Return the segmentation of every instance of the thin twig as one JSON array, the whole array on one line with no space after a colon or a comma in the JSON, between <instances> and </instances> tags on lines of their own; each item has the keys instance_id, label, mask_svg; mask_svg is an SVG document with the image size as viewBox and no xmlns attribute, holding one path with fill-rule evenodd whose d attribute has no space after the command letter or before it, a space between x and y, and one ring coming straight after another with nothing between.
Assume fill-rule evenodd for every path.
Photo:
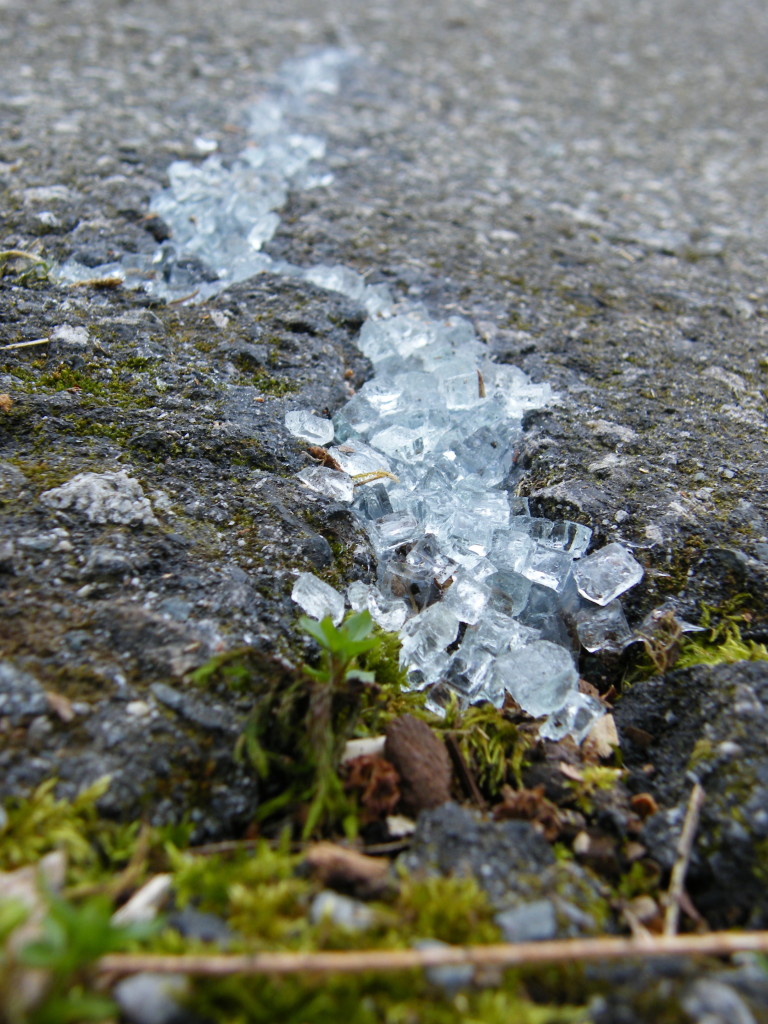
<instances>
[{"instance_id":1,"label":"thin twig","mask_svg":"<svg viewBox=\"0 0 768 1024\"><path fill-rule=\"evenodd\" d=\"M677 932L680 909L680 904L695 837L699 822L701 808L705 799L705 791L697 781L693 787L690 795L683 825L677 845L676 860L672 870L667 898L664 926L664 936L674 936Z\"/></svg>"},{"instance_id":2,"label":"thin twig","mask_svg":"<svg viewBox=\"0 0 768 1024\"><path fill-rule=\"evenodd\" d=\"M7 350L18 349L49 343L51 339L48 337L28 341L13 343L1 346L0 345L0 350Z\"/></svg>"},{"instance_id":3,"label":"thin twig","mask_svg":"<svg viewBox=\"0 0 768 1024\"><path fill-rule=\"evenodd\" d=\"M70 289L91 287L99 289L116 288L121 287L124 283L124 277L117 275L110 275L102 277L95 277L71 282L67 285Z\"/></svg>"},{"instance_id":4,"label":"thin twig","mask_svg":"<svg viewBox=\"0 0 768 1024\"><path fill-rule=\"evenodd\" d=\"M462 753L456 738L451 735L445 735L444 740L455 769L466 795L477 806L484 809L488 806L477 784L475 777Z\"/></svg>"},{"instance_id":5,"label":"thin twig","mask_svg":"<svg viewBox=\"0 0 768 1024\"><path fill-rule=\"evenodd\" d=\"M257 838L253 839L239 840L229 840L188 847L184 852L192 856L213 856L252 850L265 840Z\"/></svg>"},{"instance_id":6,"label":"thin twig","mask_svg":"<svg viewBox=\"0 0 768 1024\"><path fill-rule=\"evenodd\" d=\"M45 264L45 259L33 253L24 250L16 249L8 249L4 250L0 250L0 259L4 260L9 259L25 259L38 264Z\"/></svg>"},{"instance_id":7,"label":"thin twig","mask_svg":"<svg viewBox=\"0 0 768 1024\"><path fill-rule=\"evenodd\" d=\"M267 975L385 972L454 965L491 966L506 967L578 961L614 960L634 957L651 958L674 956L724 956L741 952L768 952L768 931L749 932L718 932L701 935L659 936L642 940L610 937L419 949L372 949L355 951L309 952L269 952L253 954L180 955L112 954L104 957L96 964L98 973L122 976L146 971L165 974L174 973L222 978L236 974Z\"/></svg>"},{"instance_id":8,"label":"thin twig","mask_svg":"<svg viewBox=\"0 0 768 1024\"><path fill-rule=\"evenodd\" d=\"M652 934L648 928L642 923L634 911L629 906L623 906L621 910L623 916L634 940L640 942L646 942L652 939Z\"/></svg>"},{"instance_id":9,"label":"thin twig","mask_svg":"<svg viewBox=\"0 0 768 1024\"><path fill-rule=\"evenodd\" d=\"M198 287L191 292L175 299L167 302L167 306L173 306L180 305L194 298L199 294L200 288Z\"/></svg>"}]
</instances>

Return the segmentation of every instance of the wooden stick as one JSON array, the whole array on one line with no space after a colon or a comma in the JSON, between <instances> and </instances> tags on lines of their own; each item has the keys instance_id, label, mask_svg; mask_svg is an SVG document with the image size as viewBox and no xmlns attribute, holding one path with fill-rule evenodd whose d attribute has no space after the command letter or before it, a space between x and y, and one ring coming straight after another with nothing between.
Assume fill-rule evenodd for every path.
<instances>
[{"instance_id":1,"label":"wooden stick","mask_svg":"<svg viewBox=\"0 0 768 1024\"><path fill-rule=\"evenodd\" d=\"M705 793L698 781L693 787L690 795L683 825L677 845L677 856L671 875L665 913L664 936L673 936L677 933L681 900L695 836L699 821L701 808L705 799Z\"/></svg>"},{"instance_id":2,"label":"wooden stick","mask_svg":"<svg viewBox=\"0 0 768 1024\"><path fill-rule=\"evenodd\" d=\"M0 350L7 350L18 349L49 343L51 339L47 337L29 341L13 343L1 346L0 345Z\"/></svg>"},{"instance_id":3,"label":"wooden stick","mask_svg":"<svg viewBox=\"0 0 768 1024\"><path fill-rule=\"evenodd\" d=\"M337 952L269 952L253 954L177 955L131 954L111 954L101 958L96 965L98 973L122 976L145 971L164 974L173 973L224 978L235 974L268 975L385 972L453 965L462 965L507 967L556 963L678 956L725 956L739 952L768 952L768 931L750 932L716 932L703 935L660 936L644 940L610 937L419 949L373 949Z\"/></svg>"}]
</instances>

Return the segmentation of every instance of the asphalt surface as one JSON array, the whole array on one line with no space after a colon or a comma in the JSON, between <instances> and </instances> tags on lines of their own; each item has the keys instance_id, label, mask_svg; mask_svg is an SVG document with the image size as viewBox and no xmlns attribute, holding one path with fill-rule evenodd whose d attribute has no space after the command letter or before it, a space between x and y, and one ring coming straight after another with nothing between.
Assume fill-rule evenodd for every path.
<instances>
[{"instance_id":1,"label":"asphalt surface","mask_svg":"<svg viewBox=\"0 0 768 1024\"><path fill-rule=\"evenodd\" d=\"M689 618L745 593L749 632L757 641L767 636L768 490L765 465L768 292L765 184L768 160L768 8L755 0L571 2L353 3L176 3L0 0L0 248L33 251L58 262L73 255L94 265L157 245L145 216L172 159L201 159L200 139L215 141L224 157L240 151L248 108L271 87L286 60L332 44L355 53L338 94L321 99L307 124L328 140L323 166L334 176L324 187L292 193L267 252L303 265L328 261L352 267L437 316L460 313L470 318L495 355L554 385L559 403L530 420L516 484L542 514L575 518L595 528L597 543L617 539L631 546L648 571L628 607L633 624L667 600ZM181 328L200 343L188 375L204 376L205 311L135 312L139 299L105 293L87 297L50 286L25 289L6 275L0 342L31 340L62 322L121 323L122 336L146 345L134 358L160 359ZM334 352L310 367L311 339L295 356L303 388L319 381L333 405L345 392L323 377L355 363L348 346L359 324L344 304L310 295L315 327L286 324L286 308L302 302L287 287L273 305L264 282L229 296L219 308L246 332L262 308L288 333L332 336ZM279 570L280 545L296 539L299 493L281 496L269 573ZM167 480L145 460L145 485L183 489L171 465L178 451L160 428L145 443L168 459ZM209 514L221 469L185 470L187 490L198 482ZM298 455L283 440L273 459L250 462L261 472L296 470ZM112 627L113 643L136 655L144 633ZM282 404L268 401L255 422L262 432L282 421ZM211 432L190 406L179 420L180 435ZM288 598L267 580L257 601L283 602L274 619L288 616ZM302 567L331 557L312 533ZM4 459L29 440L16 427L4 435ZM28 628L21 649L26 668L37 666ZM87 468L90 455L80 441L70 472ZM167 656L153 678L174 678ZM223 602L210 615L238 616ZM40 608L54 608L43 587ZM8 651L20 643L8 627ZM197 633L177 642L203 644ZM101 462L121 451L103 448ZM199 590L210 584L200 568Z\"/></svg>"}]
</instances>

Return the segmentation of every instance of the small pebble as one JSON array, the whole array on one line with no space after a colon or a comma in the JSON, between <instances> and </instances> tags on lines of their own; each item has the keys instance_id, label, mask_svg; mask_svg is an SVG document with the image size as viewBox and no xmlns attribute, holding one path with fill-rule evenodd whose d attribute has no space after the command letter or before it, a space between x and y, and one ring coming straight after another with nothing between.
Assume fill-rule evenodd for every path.
<instances>
[{"instance_id":1,"label":"small pebble","mask_svg":"<svg viewBox=\"0 0 768 1024\"><path fill-rule=\"evenodd\" d=\"M150 713L151 709L148 703L142 700L136 700L128 702L125 708L126 714L135 717L144 717Z\"/></svg>"}]
</instances>

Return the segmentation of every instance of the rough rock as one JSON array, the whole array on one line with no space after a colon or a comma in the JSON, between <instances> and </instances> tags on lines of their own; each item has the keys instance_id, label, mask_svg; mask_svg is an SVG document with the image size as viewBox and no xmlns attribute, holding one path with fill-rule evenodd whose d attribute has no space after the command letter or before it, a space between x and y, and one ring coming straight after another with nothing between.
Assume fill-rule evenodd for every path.
<instances>
[{"instance_id":1,"label":"rough rock","mask_svg":"<svg viewBox=\"0 0 768 1024\"><path fill-rule=\"evenodd\" d=\"M41 503L55 509L72 509L84 515L90 522L99 524L110 523L137 526L159 525L139 483L124 472L109 473L86 473L78 474L61 486L43 492L39 499Z\"/></svg>"},{"instance_id":2,"label":"rough rock","mask_svg":"<svg viewBox=\"0 0 768 1024\"><path fill-rule=\"evenodd\" d=\"M0 663L0 717L7 717L13 726L19 724L24 720L48 712L48 705L44 689L31 674L20 669L7 660Z\"/></svg>"},{"instance_id":3,"label":"rough rock","mask_svg":"<svg viewBox=\"0 0 768 1024\"><path fill-rule=\"evenodd\" d=\"M417 874L473 877L486 893L492 905L500 911L499 918L502 929L509 913L510 929L526 926L541 932L543 918L553 919L556 934L563 937L595 931L598 922L579 906L600 901L600 888L587 873L574 864L558 864L550 846L528 821L492 822L468 809L453 803L446 803L440 807L420 813L409 850L399 858L399 863L409 871Z\"/></svg>"},{"instance_id":4,"label":"rough rock","mask_svg":"<svg viewBox=\"0 0 768 1024\"><path fill-rule=\"evenodd\" d=\"M707 793L687 883L695 904L711 920L723 925L748 922L760 928L768 924L768 904L765 893L766 850L768 846L768 760L764 740L768 706L768 661L693 667L635 684L615 709L625 762L636 773L630 784L652 791L662 808L646 822L643 837L651 853L669 870L691 787L697 779ZM649 776L642 768L652 764L655 772Z\"/></svg>"},{"instance_id":5,"label":"rough rock","mask_svg":"<svg viewBox=\"0 0 768 1024\"><path fill-rule=\"evenodd\" d=\"M258 802L255 780L234 759L234 744L262 681L281 671L279 657L304 658L294 631L296 612L289 594L299 570L324 571L333 582L370 571L366 554L356 563L357 535L348 512L294 482L289 475L312 461L282 424L287 399L329 413L363 377L366 365L350 341L360 316L346 300L282 281L261 281L234 289L218 300L222 326L197 310L145 309L137 295L113 296L108 310L85 299L72 301L68 322L75 326L80 316L100 342L75 372L58 348L32 367L28 356L8 357L26 380L16 386L14 413L0 420L2 447L15 461L4 463L0 493L5 518L0 595L3 611L0 639L18 669L33 674L40 686L68 699L81 709L69 724L49 715L29 738L17 733L2 752L2 794L25 792L52 773L58 776L62 795L109 773L113 783L100 804L105 813L127 817L146 807L156 823L191 815L200 836L228 833L250 821ZM210 658L231 647L250 648L251 685L245 693L190 691L189 674ZM237 348L242 337L267 335L273 357L267 370L238 369ZM48 715L44 701L22 719ZM41 434L48 454L43 463L35 452ZM150 709L141 717L126 712L143 704ZM74 391L60 390L62 380L78 384ZM39 433L24 433L31 422L40 423ZM53 329L38 321L36 335ZM166 388L157 387L160 363ZM163 359L169 345L174 360Z\"/></svg>"}]
</instances>

